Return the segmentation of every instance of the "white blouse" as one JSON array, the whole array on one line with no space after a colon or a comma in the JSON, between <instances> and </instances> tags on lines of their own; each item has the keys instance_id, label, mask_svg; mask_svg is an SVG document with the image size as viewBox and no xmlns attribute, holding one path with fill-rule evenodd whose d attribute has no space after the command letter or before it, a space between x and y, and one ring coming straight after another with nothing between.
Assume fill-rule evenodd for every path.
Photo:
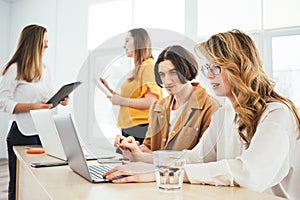
<instances>
[{"instance_id":1,"label":"white blouse","mask_svg":"<svg viewBox=\"0 0 300 200\"><path fill-rule=\"evenodd\" d=\"M297 140L298 133L296 129L297 125L294 117L291 111L282 103L277 102L267 103L267 108L264 112L259 122L254 136L248 149L245 149L244 144L237 132L237 127L234 121L235 113L230 103L216 111L212 118L211 124L202 137L198 145L191 150L186 152L187 163L194 163L192 164L187 164L185 169L189 180L194 184L200 184L223 185L232 186L237 185L251 189L256 191L269 193L290 199L299 199L300 195L300 190L297 188L300 183L300 140Z\"/></svg>"},{"instance_id":2,"label":"white blouse","mask_svg":"<svg viewBox=\"0 0 300 200\"><path fill-rule=\"evenodd\" d=\"M27 82L23 80L16 80L17 72L17 64L14 62L5 74L5 75L1 77L0 84L0 111L6 112L10 114L10 121L16 121L19 129L23 134L28 136L37 134L31 116L29 112L23 113L17 113L13 114L14 109L17 103L34 103L40 101L47 101L54 93L54 91L51 82L50 72L48 71L48 67L44 67L43 72L42 79L37 82Z\"/></svg>"}]
</instances>

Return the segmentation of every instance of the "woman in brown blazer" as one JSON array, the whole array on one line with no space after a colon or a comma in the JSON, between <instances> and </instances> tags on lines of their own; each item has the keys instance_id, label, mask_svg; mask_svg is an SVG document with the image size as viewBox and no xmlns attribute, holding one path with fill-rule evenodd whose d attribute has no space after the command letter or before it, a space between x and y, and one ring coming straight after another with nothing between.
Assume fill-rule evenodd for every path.
<instances>
[{"instance_id":1,"label":"woman in brown blazer","mask_svg":"<svg viewBox=\"0 0 300 200\"><path fill-rule=\"evenodd\" d=\"M198 65L194 55L184 48L178 45L168 47L162 51L157 60L155 66L155 78L158 85L165 88L169 95L162 99L155 101L150 108L149 119L149 125L145 140L141 146L135 142L133 137L129 137L117 136L115 140L115 147L132 152L149 152L162 149L177 150L192 149L198 142L204 132L210 124L211 116L220 106L216 100L208 94L206 90L197 82L191 82L198 75Z\"/></svg>"}]
</instances>

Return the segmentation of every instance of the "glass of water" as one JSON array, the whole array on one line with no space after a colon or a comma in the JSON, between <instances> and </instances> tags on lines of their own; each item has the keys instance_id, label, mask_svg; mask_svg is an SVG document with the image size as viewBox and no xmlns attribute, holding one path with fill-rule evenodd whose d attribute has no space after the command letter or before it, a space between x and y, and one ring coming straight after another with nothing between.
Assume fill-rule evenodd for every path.
<instances>
[{"instance_id":1,"label":"glass of water","mask_svg":"<svg viewBox=\"0 0 300 200\"><path fill-rule=\"evenodd\" d=\"M174 192L181 191L183 182L184 170L185 161L184 154L182 151L160 150L158 151L153 152L153 159L155 167L156 181L157 186L160 191L170 192Z\"/></svg>"}]
</instances>

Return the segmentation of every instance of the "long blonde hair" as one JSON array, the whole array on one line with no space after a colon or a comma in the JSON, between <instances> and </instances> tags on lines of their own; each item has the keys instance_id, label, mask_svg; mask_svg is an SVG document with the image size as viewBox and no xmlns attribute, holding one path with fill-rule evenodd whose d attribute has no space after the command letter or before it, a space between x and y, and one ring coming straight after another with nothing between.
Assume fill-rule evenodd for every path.
<instances>
[{"instance_id":1,"label":"long blonde hair","mask_svg":"<svg viewBox=\"0 0 300 200\"><path fill-rule=\"evenodd\" d=\"M146 60L150 58L154 59L153 58L152 53L152 49L151 40L146 30L141 28L136 28L138 29L133 29L129 31L131 34L134 40L134 64L135 66L130 77L127 79L130 81L134 80L136 77L140 69L141 64Z\"/></svg>"},{"instance_id":2,"label":"long blonde hair","mask_svg":"<svg viewBox=\"0 0 300 200\"><path fill-rule=\"evenodd\" d=\"M37 25L27 25L22 31L20 35L16 50L12 57L4 67L2 73L3 76L13 63L17 63L17 73L16 80L23 80L28 82L32 82L34 80L40 80L42 76L42 71L43 67L42 60L43 46L44 34L48 31L44 27Z\"/></svg>"},{"instance_id":3,"label":"long blonde hair","mask_svg":"<svg viewBox=\"0 0 300 200\"><path fill-rule=\"evenodd\" d=\"M211 61L216 65L221 66L221 69L225 69L229 82L232 83L232 93L235 99L235 104L233 105L236 112L236 117L235 119L238 125L238 131L241 138L246 142L246 146L248 147L254 134L255 134L258 123L262 114L266 108L266 103L272 101L279 101L287 105L294 115L297 122L297 130L300 131L300 117L296 107L291 100L280 95L274 90L275 84L266 74L263 69L262 62L260 58L259 53L254 43L250 37L244 33L238 30L232 30L232 31L216 34L212 36L205 42L198 44L194 49L201 52Z\"/></svg>"}]
</instances>

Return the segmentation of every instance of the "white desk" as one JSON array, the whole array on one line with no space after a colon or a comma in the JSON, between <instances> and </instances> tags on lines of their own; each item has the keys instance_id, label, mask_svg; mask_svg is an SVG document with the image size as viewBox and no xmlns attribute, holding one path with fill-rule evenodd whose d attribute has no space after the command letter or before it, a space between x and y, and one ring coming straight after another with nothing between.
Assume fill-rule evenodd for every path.
<instances>
[{"instance_id":1,"label":"white desk","mask_svg":"<svg viewBox=\"0 0 300 200\"><path fill-rule=\"evenodd\" d=\"M61 200L70 199L74 200L95 199L112 199L131 200L135 199L146 200L159 200L172 199L179 200L190 199L213 200L228 200L232 199L237 200L257 200L261 199L266 200L282 199L277 197L252 191L244 188L234 187L222 187L199 185L184 184L182 192L176 193L169 193L159 192L156 187L155 183L132 183L122 184L102 183L92 184L73 172L71 170L68 166L51 167L41 168L33 168L29 165L33 162L48 161L54 161L56 159L44 154L26 154L24 146L14 147L14 151L17 157L17 195L18 199L31 200L39 199L38 200L48 199Z\"/></svg>"}]
</instances>

